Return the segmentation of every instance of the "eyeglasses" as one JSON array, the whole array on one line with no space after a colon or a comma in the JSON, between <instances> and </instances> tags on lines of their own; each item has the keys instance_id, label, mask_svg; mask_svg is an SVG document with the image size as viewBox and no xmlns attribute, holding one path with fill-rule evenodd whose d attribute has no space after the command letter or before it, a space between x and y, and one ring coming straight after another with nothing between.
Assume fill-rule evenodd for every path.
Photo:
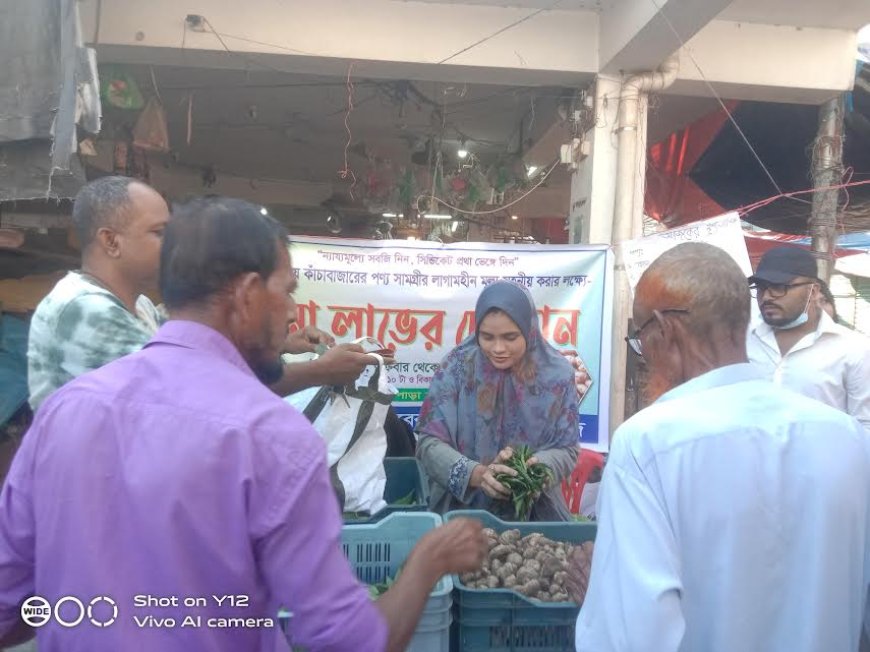
<instances>
[{"instance_id":1,"label":"eyeglasses","mask_svg":"<svg viewBox=\"0 0 870 652\"><path fill-rule=\"evenodd\" d=\"M644 322L641 326L633 331L629 336L625 337L625 340L629 345L635 354L642 357L643 355L640 335L643 330L655 320L655 315L652 315L649 319ZM691 312L687 309L665 309L657 311L660 314L688 314Z\"/></svg>"},{"instance_id":2,"label":"eyeglasses","mask_svg":"<svg viewBox=\"0 0 870 652\"><path fill-rule=\"evenodd\" d=\"M791 289L798 287L810 285L815 285L818 283L810 281L811 282L802 282L791 284L776 284L760 282L750 285L750 293L755 298L763 296L767 292L771 298L775 299L784 297Z\"/></svg>"}]
</instances>

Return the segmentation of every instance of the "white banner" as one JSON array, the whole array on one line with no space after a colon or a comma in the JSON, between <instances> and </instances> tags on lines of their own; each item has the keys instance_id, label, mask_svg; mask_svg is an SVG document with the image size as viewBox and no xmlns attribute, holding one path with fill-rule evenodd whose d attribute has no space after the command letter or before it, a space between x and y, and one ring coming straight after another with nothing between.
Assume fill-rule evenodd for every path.
<instances>
[{"instance_id":1,"label":"white banner","mask_svg":"<svg viewBox=\"0 0 870 652\"><path fill-rule=\"evenodd\" d=\"M590 380L580 405L582 445L601 450L607 449L608 432L611 319L610 254L604 246L540 245L501 245L470 243L446 245L431 242L319 239L298 237L290 249L299 280L297 298L300 326L311 324L333 334L339 342L348 342L360 337L372 337L396 351L396 364L389 366L389 381L400 390L394 408L413 427L435 370L448 352L475 331L474 309L478 295L486 285L501 278L523 284L535 298L544 335L560 351L578 356Z\"/></svg>"},{"instance_id":2,"label":"white banner","mask_svg":"<svg viewBox=\"0 0 870 652\"><path fill-rule=\"evenodd\" d=\"M628 278L633 292L642 274L655 259L666 251L684 242L704 242L721 248L733 257L747 277L753 273L739 216L736 212L726 214L634 240L627 241L622 244Z\"/></svg>"}]
</instances>

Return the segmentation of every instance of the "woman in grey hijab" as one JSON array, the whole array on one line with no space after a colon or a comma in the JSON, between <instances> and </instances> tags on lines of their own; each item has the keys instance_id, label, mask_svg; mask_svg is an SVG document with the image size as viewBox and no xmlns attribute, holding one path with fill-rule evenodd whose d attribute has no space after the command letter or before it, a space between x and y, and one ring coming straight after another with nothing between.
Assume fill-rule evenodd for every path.
<instances>
[{"instance_id":1,"label":"woman in grey hijab","mask_svg":"<svg viewBox=\"0 0 870 652\"><path fill-rule=\"evenodd\" d=\"M524 287L502 280L485 287L476 305L476 332L447 356L432 381L417 427L419 438L417 455L430 478L431 509L441 513L454 509L484 509L510 519L513 513L508 490L494 476L507 470L503 463L512 455L514 446L529 445L537 461L550 466L555 479L532 508L531 520L567 520L570 516L561 491L561 481L571 474L577 459L579 439L579 402L572 366L542 336L534 303Z\"/></svg>"}]
</instances>

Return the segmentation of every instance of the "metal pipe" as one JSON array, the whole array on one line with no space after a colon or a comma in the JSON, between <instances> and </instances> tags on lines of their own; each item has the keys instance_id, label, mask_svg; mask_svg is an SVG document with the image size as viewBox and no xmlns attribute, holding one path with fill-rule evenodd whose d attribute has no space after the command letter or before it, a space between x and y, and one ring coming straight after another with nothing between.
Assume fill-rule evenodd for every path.
<instances>
[{"instance_id":1,"label":"metal pipe","mask_svg":"<svg viewBox=\"0 0 870 652\"><path fill-rule=\"evenodd\" d=\"M634 75L624 81L620 95L617 132L618 142L616 192L611 242L615 247L613 338L611 356L611 370L612 378L610 414L610 428L611 432L625 420L627 349L624 339L627 334L628 322L631 316L631 293L620 243L641 235L643 193L638 192L638 183L643 189L645 170L645 156L638 157L638 139L641 115L646 120L646 95L668 88L676 79L679 69L679 54L675 53L662 63L658 70Z\"/></svg>"}]
</instances>

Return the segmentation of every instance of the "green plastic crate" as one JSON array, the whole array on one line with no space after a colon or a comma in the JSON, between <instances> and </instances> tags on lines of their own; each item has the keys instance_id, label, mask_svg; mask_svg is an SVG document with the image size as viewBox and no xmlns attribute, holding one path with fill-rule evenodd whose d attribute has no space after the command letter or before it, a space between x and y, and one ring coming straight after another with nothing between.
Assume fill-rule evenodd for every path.
<instances>
[{"instance_id":1,"label":"green plastic crate","mask_svg":"<svg viewBox=\"0 0 870 652\"><path fill-rule=\"evenodd\" d=\"M423 470L416 458L397 458L384 458L384 465L386 476L386 484L383 496L388 505L373 515L346 513L342 516L345 524L368 524L378 522L390 514L398 512L416 512L428 510L428 483ZM414 492L416 498L410 505L398 505L398 501Z\"/></svg>"},{"instance_id":2,"label":"green plastic crate","mask_svg":"<svg viewBox=\"0 0 870 652\"><path fill-rule=\"evenodd\" d=\"M574 649L576 620L579 608L572 602L546 603L527 598L509 589L470 589L465 587L458 577L454 576L457 630L454 652L475 652L483 650L490 652L566 652ZM444 517L445 522L458 517L470 517L481 521L483 525L499 532L516 528L524 535L538 532L553 540L577 543L594 540L597 527L595 523L551 522L518 523L503 521L486 511L462 510L447 513Z\"/></svg>"},{"instance_id":3,"label":"green plastic crate","mask_svg":"<svg viewBox=\"0 0 870 652\"><path fill-rule=\"evenodd\" d=\"M395 576L409 554L421 537L441 524L442 520L439 515L423 512L397 512L389 515L377 523L345 525L342 529L341 540L343 549L359 579L366 584L376 584ZM449 652L453 583L450 575L441 578L432 591L408 650L410 652Z\"/></svg>"}]
</instances>

